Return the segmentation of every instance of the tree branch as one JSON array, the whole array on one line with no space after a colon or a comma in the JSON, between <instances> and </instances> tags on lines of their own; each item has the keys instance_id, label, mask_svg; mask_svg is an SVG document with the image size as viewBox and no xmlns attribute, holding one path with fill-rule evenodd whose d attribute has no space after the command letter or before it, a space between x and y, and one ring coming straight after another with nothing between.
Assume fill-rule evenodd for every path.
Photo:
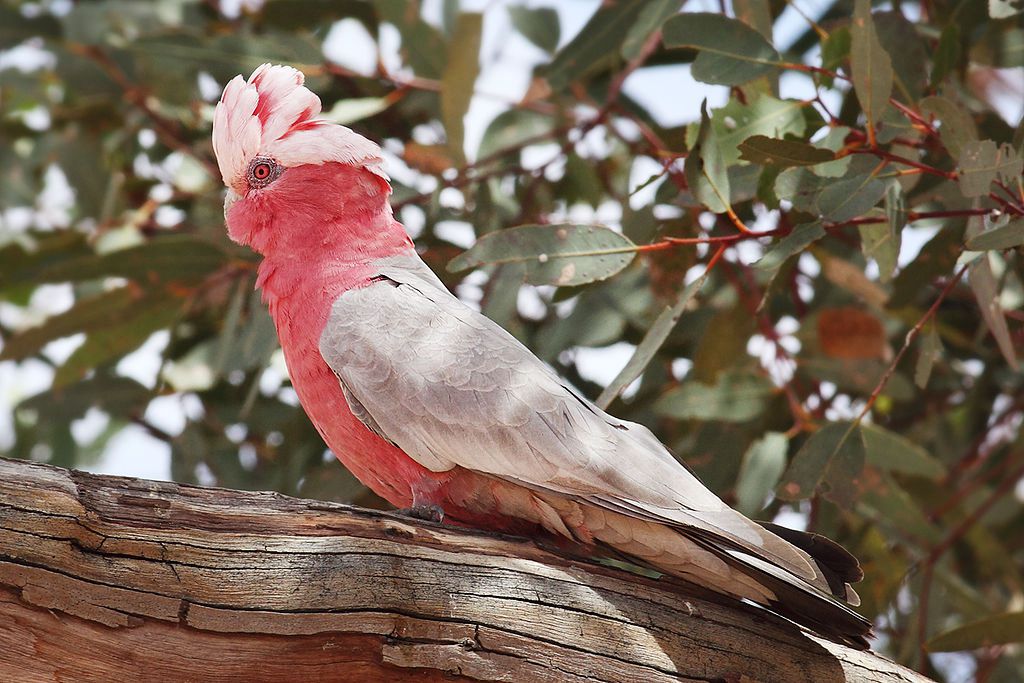
<instances>
[{"instance_id":1,"label":"tree branch","mask_svg":"<svg viewBox=\"0 0 1024 683\"><path fill-rule=\"evenodd\" d=\"M743 604L721 602L677 581L651 579L541 549L530 541L411 521L395 515L265 493L253 493L88 474L0 458L0 678L7 680L284 680L300 675L305 680L374 681L628 681L639 683L686 680L917 681L927 680L873 653L855 651L805 634L788 622Z\"/></svg>"}]
</instances>

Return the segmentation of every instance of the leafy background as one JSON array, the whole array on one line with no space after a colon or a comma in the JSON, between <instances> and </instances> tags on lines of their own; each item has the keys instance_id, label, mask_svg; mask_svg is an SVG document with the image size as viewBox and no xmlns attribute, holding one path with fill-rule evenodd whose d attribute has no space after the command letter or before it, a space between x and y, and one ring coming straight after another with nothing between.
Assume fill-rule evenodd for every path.
<instances>
[{"instance_id":1,"label":"leafy background","mask_svg":"<svg viewBox=\"0 0 1024 683\"><path fill-rule=\"evenodd\" d=\"M209 138L213 104L227 79L270 60L302 67L330 117L384 143L395 188L394 203L426 259L462 298L480 307L615 414L648 424L722 496L748 514L820 531L846 544L864 563L863 612L877 621L879 649L942 680L1022 680L1024 621L1024 457L1021 352L1024 342L1024 190L1022 186L1024 35L1020 0L958 1L732 0L533 4L319 0L7 2L0 10L0 453L68 466L146 474L168 458L174 480L381 505L331 458L294 399L268 317L253 290L255 257L227 241Z\"/></svg>"}]
</instances>

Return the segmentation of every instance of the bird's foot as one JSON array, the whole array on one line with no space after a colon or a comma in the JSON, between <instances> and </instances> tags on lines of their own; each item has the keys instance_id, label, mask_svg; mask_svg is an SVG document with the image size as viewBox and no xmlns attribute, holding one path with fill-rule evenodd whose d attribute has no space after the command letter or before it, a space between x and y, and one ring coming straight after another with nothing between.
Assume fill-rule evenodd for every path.
<instances>
[{"instance_id":1,"label":"bird's foot","mask_svg":"<svg viewBox=\"0 0 1024 683\"><path fill-rule=\"evenodd\" d=\"M416 519L438 523L442 523L444 519L444 510L438 505L413 505L412 507L395 510L398 514Z\"/></svg>"}]
</instances>

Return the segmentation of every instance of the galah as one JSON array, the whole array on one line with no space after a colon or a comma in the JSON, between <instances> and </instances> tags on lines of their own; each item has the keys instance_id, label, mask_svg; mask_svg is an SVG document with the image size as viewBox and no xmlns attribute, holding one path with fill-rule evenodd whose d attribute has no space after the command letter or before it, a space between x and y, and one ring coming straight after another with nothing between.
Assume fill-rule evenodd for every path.
<instances>
[{"instance_id":1,"label":"galah","mask_svg":"<svg viewBox=\"0 0 1024 683\"><path fill-rule=\"evenodd\" d=\"M369 488L394 505L420 514L438 511L457 524L529 535L549 535L627 556L635 562L738 599L757 603L839 642L866 648L871 624L848 607L860 602L849 584L863 577L855 557L824 537L751 521L722 502L644 426L615 418L593 404L496 323L454 297L422 260L389 204L390 187L379 146L349 129L320 118L321 100L303 85L303 74L291 67L265 64L245 80L240 74L228 83L215 110L213 145L227 191L224 208L229 237L262 255L257 281L274 321L293 386L304 409L338 459Z\"/></svg>"}]
</instances>

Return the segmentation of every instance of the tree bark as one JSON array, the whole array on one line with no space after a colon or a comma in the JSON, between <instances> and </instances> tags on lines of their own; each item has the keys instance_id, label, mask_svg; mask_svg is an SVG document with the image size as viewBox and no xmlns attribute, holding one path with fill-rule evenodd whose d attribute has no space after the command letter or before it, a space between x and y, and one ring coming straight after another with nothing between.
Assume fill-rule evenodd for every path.
<instances>
[{"instance_id":1,"label":"tree bark","mask_svg":"<svg viewBox=\"0 0 1024 683\"><path fill-rule=\"evenodd\" d=\"M677 581L651 578L575 558L525 540L409 520L392 514L282 496L96 475L0 458L0 681L243 681L498 681L654 683L665 681L922 681L926 679L873 653L856 651L815 637L762 610L718 599Z\"/></svg>"}]
</instances>

